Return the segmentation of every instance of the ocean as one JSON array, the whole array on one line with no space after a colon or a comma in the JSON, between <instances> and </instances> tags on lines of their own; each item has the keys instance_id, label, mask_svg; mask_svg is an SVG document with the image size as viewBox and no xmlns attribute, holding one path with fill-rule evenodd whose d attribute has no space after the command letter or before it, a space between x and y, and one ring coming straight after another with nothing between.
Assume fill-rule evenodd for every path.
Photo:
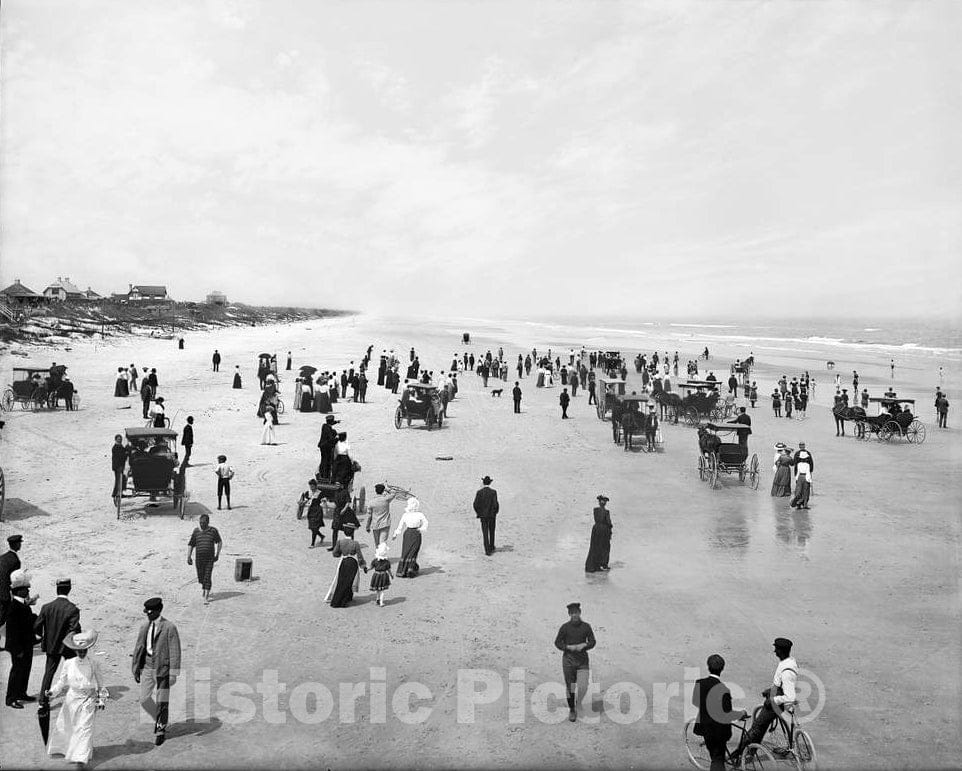
<instances>
[{"instance_id":1,"label":"ocean","mask_svg":"<svg viewBox=\"0 0 962 771\"><path fill-rule=\"evenodd\" d=\"M688 320L668 321L596 316L576 318L547 317L538 319L492 320L486 323L528 327L535 337L552 336L562 342L567 339L584 341L588 345L607 341L629 343L634 340L639 351L646 350L645 341L675 341L689 350L695 341L702 347L714 343L762 350L782 350L792 353L809 352L829 356L836 349L841 357L845 353L872 353L898 359L900 354L927 357L946 357L954 361L962 361L962 329L948 324L925 320L886 320L821 319L799 320Z\"/></svg>"}]
</instances>

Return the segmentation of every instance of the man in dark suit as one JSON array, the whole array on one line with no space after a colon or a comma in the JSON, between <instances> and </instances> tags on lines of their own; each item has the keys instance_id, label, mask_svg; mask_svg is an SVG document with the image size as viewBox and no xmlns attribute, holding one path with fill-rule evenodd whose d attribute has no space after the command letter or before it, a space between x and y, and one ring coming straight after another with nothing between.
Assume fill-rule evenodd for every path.
<instances>
[{"instance_id":1,"label":"man in dark suit","mask_svg":"<svg viewBox=\"0 0 962 771\"><path fill-rule=\"evenodd\" d=\"M165 739L168 718L169 690L175 683L181 667L181 650L178 631L174 624L161 616L163 605L161 598L155 597L144 602L144 611L148 618L139 631L132 658L132 671L135 682L141 685L140 704L155 722L154 732L156 745L162 745Z\"/></svg>"},{"instance_id":2,"label":"man in dark suit","mask_svg":"<svg viewBox=\"0 0 962 771\"><path fill-rule=\"evenodd\" d=\"M21 548L23 537L19 533L7 537L9 550L0 557L0 625L4 624L11 602L11 574L22 566L17 553Z\"/></svg>"},{"instance_id":3,"label":"man in dark suit","mask_svg":"<svg viewBox=\"0 0 962 771\"><path fill-rule=\"evenodd\" d=\"M6 649L11 657L11 669L9 674L5 700L6 706L17 709L23 709L23 702L34 702L36 698L27 695L27 690L36 640L34 630L35 616L30 607L29 591L30 587L30 578L26 571L19 569L13 572L10 577L10 587L11 599L6 622Z\"/></svg>"},{"instance_id":4,"label":"man in dark suit","mask_svg":"<svg viewBox=\"0 0 962 771\"><path fill-rule=\"evenodd\" d=\"M568 419L567 411L570 401L570 397L568 393L567 388L563 388L561 395L560 393L559 402L561 407L562 413L562 419Z\"/></svg>"},{"instance_id":5,"label":"man in dark suit","mask_svg":"<svg viewBox=\"0 0 962 771\"><path fill-rule=\"evenodd\" d=\"M70 578L61 578L56 581L57 598L43 605L35 622L34 631L41 639L41 648L46 655L46 664L41 687L41 701L46 701L43 696L50 688L61 659L71 658L76 655L73 650L63 645L63 640L70 634L81 631L79 608L68 599L72 586Z\"/></svg>"},{"instance_id":6,"label":"man in dark suit","mask_svg":"<svg viewBox=\"0 0 962 771\"><path fill-rule=\"evenodd\" d=\"M485 554L489 557L495 550L495 539L496 517L499 511L499 505L497 493L490 485L493 480L488 475L482 478L483 487L477 491L473 506L477 516L480 520Z\"/></svg>"},{"instance_id":7,"label":"man in dark suit","mask_svg":"<svg viewBox=\"0 0 962 771\"><path fill-rule=\"evenodd\" d=\"M319 465L318 472L322 478L331 478L331 469L334 449L337 442L338 431L333 426L340 422L336 420L333 415L328 415L322 428L318 446L321 453L321 460Z\"/></svg>"},{"instance_id":8,"label":"man in dark suit","mask_svg":"<svg viewBox=\"0 0 962 771\"><path fill-rule=\"evenodd\" d=\"M520 407L522 398L522 391L520 388L519 383L520 382L516 381L512 392L514 407L514 413L520 413L521 411Z\"/></svg>"},{"instance_id":9,"label":"man in dark suit","mask_svg":"<svg viewBox=\"0 0 962 771\"><path fill-rule=\"evenodd\" d=\"M191 456L192 448L194 441L193 424L194 420L193 416L188 416L186 420L186 424L183 429L181 444L183 445L185 454L182 463L183 468L189 466L189 461Z\"/></svg>"},{"instance_id":10,"label":"man in dark suit","mask_svg":"<svg viewBox=\"0 0 962 771\"><path fill-rule=\"evenodd\" d=\"M692 731L697 735L703 737L711 760L710 771L724 771L728 742L732 735L731 721L747 717L746 711L733 712L730 689L719 679L725 665L724 658L717 654L712 654L707 660L709 676L696 681L692 696L692 704L698 708L698 714Z\"/></svg>"}]
</instances>

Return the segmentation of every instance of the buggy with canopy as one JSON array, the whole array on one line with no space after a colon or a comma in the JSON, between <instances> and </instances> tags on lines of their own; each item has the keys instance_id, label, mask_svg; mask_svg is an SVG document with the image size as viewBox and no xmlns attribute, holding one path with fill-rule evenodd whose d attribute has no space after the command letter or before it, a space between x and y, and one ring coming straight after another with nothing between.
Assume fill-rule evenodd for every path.
<instances>
[{"instance_id":1,"label":"buggy with canopy","mask_svg":"<svg viewBox=\"0 0 962 771\"><path fill-rule=\"evenodd\" d=\"M438 388L432 384L416 383L407 383L395 413L394 422L396 429L400 429L403 421L407 421L409 427L413 420L423 420L429 430L436 426L440 428L443 424L444 410Z\"/></svg>"},{"instance_id":2,"label":"buggy with canopy","mask_svg":"<svg viewBox=\"0 0 962 771\"><path fill-rule=\"evenodd\" d=\"M753 453L749 459L748 435L751 431L750 427L741 423L706 423L698 427L699 452L697 466L699 477L702 481L707 481L712 489L716 488L718 478L721 473L730 474L738 474L739 480L743 483L747 480L754 491L758 489L759 481L759 462L757 454ZM738 434L739 439L737 443L724 442L720 434L729 434L734 432Z\"/></svg>"},{"instance_id":3,"label":"buggy with canopy","mask_svg":"<svg viewBox=\"0 0 962 771\"><path fill-rule=\"evenodd\" d=\"M114 495L117 518L121 517L122 504L125 499L147 496L153 502L167 497L182 520L185 512L185 468L178 468L176 451L178 432L167 428L141 427L129 427L124 430L129 446L128 458L129 474L123 477L118 495Z\"/></svg>"}]
</instances>

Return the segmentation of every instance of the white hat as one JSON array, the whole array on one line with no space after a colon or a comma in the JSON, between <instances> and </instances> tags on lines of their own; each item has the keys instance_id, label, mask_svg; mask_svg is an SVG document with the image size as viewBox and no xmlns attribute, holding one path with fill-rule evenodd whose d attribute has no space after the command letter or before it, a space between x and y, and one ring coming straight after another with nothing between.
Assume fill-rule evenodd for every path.
<instances>
[{"instance_id":1,"label":"white hat","mask_svg":"<svg viewBox=\"0 0 962 771\"><path fill-rule=\"evenodd\" d=\"M63 642L64 646L74 650L90 649L96 642L98 638L98 633L94 630L88 630L83 632L77 632L67 636Z\"/></svg>"},{"instance_id":2,"label":"white hat","mask_svg":"<svg viewBox=\"0 0 962 771\"><path fill-rule=\"evenodd\" d=\"M382 542L376 547L375 554L375 558L382 559L386 557L389 548L387 542Z\"/></svg>"},{"instance_id":3,"label":"white hat","mask_svg":"<svg viewBox=\"0 0 962 771\"><path fill-rule=\"evenodd\" d=\"M12 572L10 576L10 589L24 588L25 587L29 588L31 585L31 577L28 571L24 569L19 569Z\"/></svg>"}]
</instances>

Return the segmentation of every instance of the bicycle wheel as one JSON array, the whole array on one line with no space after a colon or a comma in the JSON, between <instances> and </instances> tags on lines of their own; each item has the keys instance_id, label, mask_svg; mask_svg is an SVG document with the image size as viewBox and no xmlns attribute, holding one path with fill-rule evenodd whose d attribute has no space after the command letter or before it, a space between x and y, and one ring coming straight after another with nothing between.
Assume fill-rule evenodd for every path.
<instances>
[{"instance_id":1,"label":"bicycle wheel","mask_svg":"<svg viewBox=\"0 0 962 771\"><path fill-rule=\"evenodd\" d=\"M793 753L791 747L789 740L789 729L785 721L786 718L776 718L771 725L762 738L762 743L778 758L783 758Z\"/></svg>"},{"instance_id":2,"label":"bicycle wheel","mask_svg":"<svg viewBox=\"0 0 962 771\"><path fill-rule=\"evenodd\" d=\"M743 758L742 767L745 771L770 771L774 769L782 767L771 752L764 745L758 744L749 744L745 749Z\"/></svg>"},{"instance_id":3,"label":"bicycle wheel","mask_svg":"<svg viewBox=\"0 0 962 771\"><path fill-rule=\"evenodd\" d=\"M817 767L817 760L814 745L808 733L803 730L796 730L794 737L795 753L803 769L807 771L814 771Z\"/></svg>"},{"instance_id":4,"label":"bicycle wheel","mask_svg":"<svg viewBox=\"0 0 962 771\"><path fill-rule=\"evenodd\" d=\"M703 738L693 733L693 729L695 722L694 718L685 724L683 731L683 735L689 760L697 768L705 770L709 769L711 760Z\"/></svg>"}]
</instances>

